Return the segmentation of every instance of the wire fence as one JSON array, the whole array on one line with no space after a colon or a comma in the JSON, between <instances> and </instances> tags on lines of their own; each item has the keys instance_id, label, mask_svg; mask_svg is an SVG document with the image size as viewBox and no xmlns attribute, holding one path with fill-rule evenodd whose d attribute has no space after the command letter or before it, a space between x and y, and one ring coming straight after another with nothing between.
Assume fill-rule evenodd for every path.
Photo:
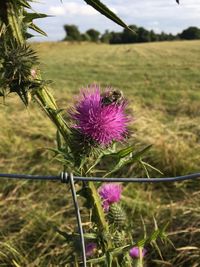
<instances>
[{"instance_id":1,"label":"wire fence","mask_svg":"<svg viewBox=\"0 0 200 267\"><path fill-rule=\"evenodd\" d=\"M71 173L62 172L60 175L56 176L31 175L17 174L0 174L0 178L16 179L35 180L40 181L38 180L49 181L59 181L66 184L70 184L70 187L73 201L76 214L76 216L82 251L82 259L83 267L87 266L86 252L85 247L84 234L81 219L80 211L77 199L77 196L75 188L75 181L82 181L87 182L91 181L96 182L123 182L130 183L128 182L135 183L145 183L176 182L180 182L186 180L192 180L200 178L200 172L183 176L172 177L156 178L112 178L90 177L83 177L75 176Z\"/></svg>"},{"instance_id":2,"label":"wire fence","mask_svg":"<svg viewBox=\"0 0 200 267\"><path fill-rule=\"evenodd\" d=\"M149 183L170 182L178 182L186 180L190 180L200 178L200 173L196 173L192 174L189 174L189 175L173 177L155 178L112 178L92 177L83 177L75 176L73 177L74 181L83 181L87 182L91 181L98 182L126 182L145 183ZM67 173L62 173L58 176L54 176L34 175L14 174L1 174L0 172L0 178L16 179L37 180L41 180L60 181L66 183L69 179L69 174Z\"/></svg>"}]
</instances>

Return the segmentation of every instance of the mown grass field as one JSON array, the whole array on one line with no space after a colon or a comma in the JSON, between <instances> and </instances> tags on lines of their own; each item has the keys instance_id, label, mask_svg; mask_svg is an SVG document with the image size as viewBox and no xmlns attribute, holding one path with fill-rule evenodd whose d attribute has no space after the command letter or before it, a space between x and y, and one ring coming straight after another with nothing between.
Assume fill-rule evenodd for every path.
<instances>
[{"instance_id":1,"label":"mown grass field","mask_svg":"<svg viewBox=\"0 0 200 267\"><path fill-rule=\"evenodd\" d=\"M129 45L77 44L59 43L49 43L33 44L41 59L41 69L45 79L53 81L51 85L52 91L58 102L59 106L67 111L79 89L95 82L103 87L107 86L122 89L129 102L129 111L133 116L130 142L142 147L148 144L154 145L146 157L147 161L161 170L165 176L181 175L200 171L200 41L171 42ZM66 187L57 183L14 181L0 180L0 266L65 266L69 248L62 238L55 231L54 226L67 231L73 228L75 223L73 209ZM163 256L163 260L154 249L148 248L147 266L195 267L200 266L200 185L198 181L177 184L149 186L137 185L126 185L124 191L123 202L130 214L129 219L130 226L136 237L141 236L142 217L149 232L154 228L153 220L154 216L159 226L169 221L168 234L175 246L159 244ZM15 96L9 96L4 104L0 103L0 172L39 174L58 174L62 169L58 163L52 160L52 155L47 148L55 146L54 138L55 134L55 129L34 102L27 110ZM131 176L137 176L140 170L131 170ZM157 176L160 174L150 173Z\"/></svg>"}]
</instances>

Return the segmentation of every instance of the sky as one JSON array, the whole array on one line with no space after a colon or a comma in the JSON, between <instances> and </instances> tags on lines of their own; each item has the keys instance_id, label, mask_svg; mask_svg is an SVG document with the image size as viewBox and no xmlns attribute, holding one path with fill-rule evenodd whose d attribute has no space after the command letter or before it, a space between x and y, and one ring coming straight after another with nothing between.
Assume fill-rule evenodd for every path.
<instances>
[{"instance_id":1,"label":"sky","mask_svg":"<svg viewBox=\"0 0 200 267\"><path fill-rule=\"evenodd\" d=\"M129 25L134 24L138 26L142 26L149 30L152 29L159 34L162 31L175 34L190 26L200 27L200 0L180 0L180 5L177 4L175 0L101 0L105 4ZM64 39L65 33L63 27L64 24L73 24L77 25L80 31L84 32L90 28L94 28L102 33L106 30L122 31L122 28L102 15L100 14L82 0L62 0L62 4L60 0L39 0L39 2L32 4L33 10L39 13L44 13L50 15L50 17L44 19L40 19L34 22L39 26L47 33L48 37L42 37L38 36L33 38L33 41L56 41Z\"/></svg>"}]
</instances>

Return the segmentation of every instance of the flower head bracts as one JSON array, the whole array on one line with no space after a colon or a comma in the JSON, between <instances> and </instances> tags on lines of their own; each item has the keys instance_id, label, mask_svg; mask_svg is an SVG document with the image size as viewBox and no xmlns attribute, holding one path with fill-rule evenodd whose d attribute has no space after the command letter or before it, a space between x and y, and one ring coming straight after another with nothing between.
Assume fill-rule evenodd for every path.
<instances>
[{"instance_id":1,"label":"flower head bracts","mask_svg":"<svg viewBox=\"0 0 200 267\"><path fill-rule=\"evenodd\" d=\"M120 184L106 183L107 184L103 184L98 190L98 192L103 201L103 207L106 212L108 212L109 208L109 207L111 204L119 202L121 198L122 186Z\"/></svg>"},{"instance_id":2,"label":"flower head bracts","mask_svg":"<svg viewBox=\"0 0 200 267\"><path fill-rule=\"evenodd\" d=\"M105 106L103 102L103 97L100 91L100 87L96 85L93 85L86 89L81 91L81 98L76 105L74 111L71 112L71 116L75 121L74 127L82 133L85 136L91 139L96 142L100 145L108 145L114 141L119 141L123 140L127 132L127 127L128 119L125 113L125 102L117 103L113 102Z\"/></svg>"}]
</instances>

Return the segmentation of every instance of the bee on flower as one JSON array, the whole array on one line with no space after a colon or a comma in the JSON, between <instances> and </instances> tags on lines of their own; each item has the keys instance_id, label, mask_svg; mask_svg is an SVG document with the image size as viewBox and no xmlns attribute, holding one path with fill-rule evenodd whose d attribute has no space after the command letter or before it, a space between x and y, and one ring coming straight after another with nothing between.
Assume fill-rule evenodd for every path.
<instances>
[{"instance_id":1,"label":"bee on flower","mask_svg":"<svg viewBox=\"0 0 200 267\"><path fill-rule=\"evenodd\" d=\"M104 93L101 94L100 87L97 85L92 85L87 88L82 90L79 99L74 108L70 113L71 117L74 121L74 128L80 132L83 136L95 142L99 145L104 146L108 146L114 141L121 141L126 138L127 132L128 117L125 112L126 102L123 97L122 93L116 90L107 89Z\"/></svg>"}]
</instances>

